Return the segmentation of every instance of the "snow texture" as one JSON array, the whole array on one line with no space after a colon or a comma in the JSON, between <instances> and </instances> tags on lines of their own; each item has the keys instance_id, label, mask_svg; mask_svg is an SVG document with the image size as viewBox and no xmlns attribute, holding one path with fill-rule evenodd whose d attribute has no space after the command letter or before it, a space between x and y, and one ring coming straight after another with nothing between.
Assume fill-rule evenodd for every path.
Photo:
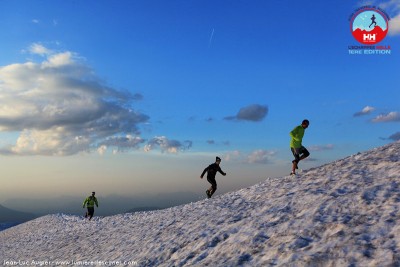
<instances>
[{"instance_id":1,"label":"snow texture","mask_svg":"<svg viewBox=\"0 0 400 267\"><path fill-rule=\"evenodd\" d=\"M0 257L5 265L17 261L49 263L54 266L61 265L55 261L69 261L78 265L104 266L105 262L109 263L119 261L120 266L332 266L400 266L400 141L366 152L357 154L320 167L304 171L300 175L269 179L248 188L192 203L163 210L119 215L107 217L96 217L90 222L79 216L60 214L45 216L0 232Z\"/></svg>"}]
</instances>

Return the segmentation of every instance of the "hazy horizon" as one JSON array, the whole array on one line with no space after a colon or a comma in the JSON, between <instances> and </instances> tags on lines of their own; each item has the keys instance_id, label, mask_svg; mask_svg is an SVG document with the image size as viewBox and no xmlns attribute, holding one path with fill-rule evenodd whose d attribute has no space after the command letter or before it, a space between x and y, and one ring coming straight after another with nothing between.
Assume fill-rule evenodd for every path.
<instances>
[{"instance_id":1,"label":"hazy horizon","mask_svg":"<svg viewBox=\"0 0 400 267\"><path fill-rule=\"evenodd\" d=\"M147 208L162 209L181 205L201 200L206 198L204 192L208 185L206 178L192 177L196 185L193 190L170 192L166 191L154 192L144 192L133 194L103 193L95 189L99 204L99 208L96 208L95 214L99 216L109 216L127 212L136 208ZM73 193L56 196L52 195L47 197L44 195L32 197L27 197L23 195L10 196L9 198L2 197L2 201L0 201L0 205L18 211L32 213L38 216L42 216L47 214L62 213L81 215L87 210L82 208L82 201L94 190L90 190L84 194ZM283 175L271 176L260 179L250 179L237 184L232 184L227 177L221 176L217 177L218 184L222 185L215 195L223 194L251 186L259 182L263 182L268 178L288 176L285 174ZM305 165L317 167L325 164L318 164L318 161L311 160ZM352 155L347 155L342 158L344 158Z\"/></svg>"},{"instance_id":2,"label":"hazy horizon","mask_svg":"<svg viewBox=\"0 0 400 267\"><path fill-rule=\"evenodd\" d=\"M197 201L206 198L202 195L199 195L192 192L177 192L172 193L136 196L110 195L104 196L97 196L100 206L95 208L95 215L102 216L109 216L127 212L133 209L140 208L147 208L162 209ZM58 196L60 197L44 198L11 198L3 201L0 205L13 210L30 213L40 216L57 213L64 213L78 215L83 215L87 209L82 207L83 200L87 197L71 196Z\"/></svg>"}]
</instances>

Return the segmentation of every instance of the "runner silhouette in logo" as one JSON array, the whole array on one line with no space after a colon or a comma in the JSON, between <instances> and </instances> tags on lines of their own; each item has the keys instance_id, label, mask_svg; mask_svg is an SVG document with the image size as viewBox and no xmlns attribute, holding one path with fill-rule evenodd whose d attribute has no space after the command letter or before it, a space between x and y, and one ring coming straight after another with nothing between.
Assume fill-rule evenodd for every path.
<instances>
[{"instance_id":1,"label":"runner silhouette in logo","mask_svg":"<svg viewBox=\"0 0 400 267\"><path fill-rule=\"evenodd\" d=\"M376 18L374 15L374 13L371 18L372 21L370 25L369 24L369 29L374 23L374 28L377 24L375 20Z\"/></svg>"}]
</instances>

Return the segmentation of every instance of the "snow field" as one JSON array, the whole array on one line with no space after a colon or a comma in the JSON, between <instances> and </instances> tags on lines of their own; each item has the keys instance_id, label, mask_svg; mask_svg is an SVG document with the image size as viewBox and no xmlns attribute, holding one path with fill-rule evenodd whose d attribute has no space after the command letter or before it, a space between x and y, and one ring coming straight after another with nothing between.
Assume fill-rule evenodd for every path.
<instances>
[{"instance_id":1,"label":"snow field","mask_svg":"<svg viewBox=\"0 0 400 267\"><path fill-rule=\"evenodd\" d=\"M192 203L163 210L94 218L89 222L78 216L59 214L45 216L0 232L0 259L11 260L28 260L119 261L131 261L140 266L400 266L400 174L400 141L373 150L348 157L320 167L304 171L300 175L267 179L263 182L237 191Z\"/></svg>"}]
</instances>

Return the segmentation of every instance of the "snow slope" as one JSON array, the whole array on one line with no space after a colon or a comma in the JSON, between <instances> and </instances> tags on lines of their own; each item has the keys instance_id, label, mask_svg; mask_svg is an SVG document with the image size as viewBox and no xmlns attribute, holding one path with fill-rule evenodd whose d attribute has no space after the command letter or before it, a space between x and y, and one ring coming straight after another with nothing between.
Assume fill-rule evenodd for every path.
<instances>
[{"instance_id":1,"label":"snow slope","mask_svg":"<svg viewBox=\"0 0 400 267\"><path fill-rule=\"evenodd\" d=\"M30 262L47 261L53 266L57 265L56 261L68 261L87 266L102 266L120 261L121 266L211 266L400 266L400 141L367 152L351 156L323 166L305 171L296 177L269 178L265 181L248 188L189 204L158 211L119 215L95 219L89 223L81 217L61 214L45 216L0 232L0 258L6 265L12 261L22 261Z\"/></svg>"}]
</instances>

